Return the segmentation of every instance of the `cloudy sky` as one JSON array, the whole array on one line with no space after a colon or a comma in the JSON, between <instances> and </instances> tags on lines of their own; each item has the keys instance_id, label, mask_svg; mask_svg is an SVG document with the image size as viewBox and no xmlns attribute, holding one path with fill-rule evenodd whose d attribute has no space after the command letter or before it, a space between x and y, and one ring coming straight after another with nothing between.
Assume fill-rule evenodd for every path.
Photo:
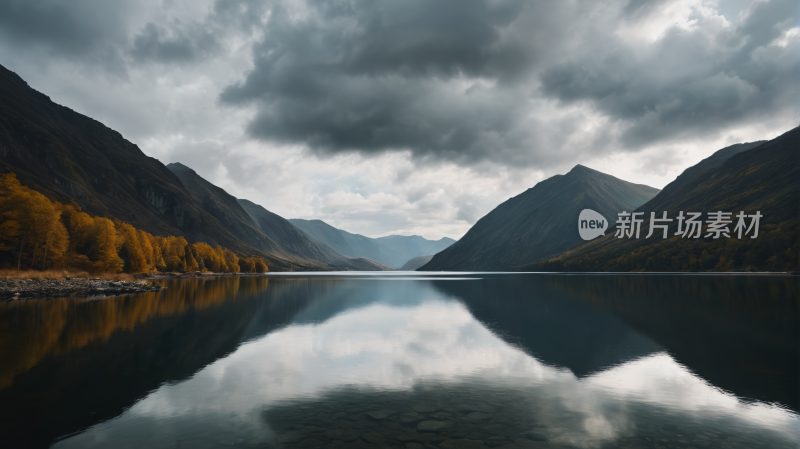
<instances>
[{"instance_id":1,"label":"cloudy sky","mask_svg":"<svg viewBox=\"0 0 800 449\"><path fill-rule=\"evenodd\" d=\"M237 197L250 199L287 218L319 218L342 229L375 237L392 234L461 237L475 221L506 199L555 174L563 174L579 163L630 181L662 188L684 169L717 150L734 143L772 138L800 124L800 5L797 0L603 0L437 0L117 0L0 0L0 63L56 102L103 122L164 163L181 162Z\"/></svg>"}]
</instances>

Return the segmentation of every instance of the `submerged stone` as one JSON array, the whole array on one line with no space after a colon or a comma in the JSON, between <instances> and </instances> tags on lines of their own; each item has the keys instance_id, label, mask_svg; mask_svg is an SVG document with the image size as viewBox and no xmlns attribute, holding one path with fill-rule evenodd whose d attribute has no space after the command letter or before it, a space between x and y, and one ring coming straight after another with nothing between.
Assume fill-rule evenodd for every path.
<instances>
[{"instance_id":1,"label":"submerged stone","mask_svg":"<svg viewBox=\"0 0 800 449\"><path fill-rule=\"evenodd\" d=\"M353 441L357 440L360 436L360 432L353 429L333 429L325 432L324 437L331 439L347 441Z\"/></svg>"},{"instance_id":2,"label":"submerged stone","mask_svg":"<svg viewBox=\"0 0 800 449\"><path fill-rule=\"evenodd\" d=\"M425 413L434 412L442 409L442 406L434 403L418 403L411 408L416 412Z\"/></svg>"},{"instance_id":3,"label":"submerged stone","mask_svg":"<svg viewBox=\"0 0 800 449\"><path fill-rule=\"evenodd\" d=\"M430 420L420 422L417 426L417 430L421 432L440 432L449 428L454 424L452 421L436 421Z\"/></svg>"},{"instance_id":4,"label":"submerged stone","mask_svg":"<svg viewBox=\"0 0 800 449\"><path fill-rule=\"evenodd\" d=\"M543 434L531 431L529 431L524 434L527 439L533 441L546 441L549 439Z\"/></svg>"}]
</instances>

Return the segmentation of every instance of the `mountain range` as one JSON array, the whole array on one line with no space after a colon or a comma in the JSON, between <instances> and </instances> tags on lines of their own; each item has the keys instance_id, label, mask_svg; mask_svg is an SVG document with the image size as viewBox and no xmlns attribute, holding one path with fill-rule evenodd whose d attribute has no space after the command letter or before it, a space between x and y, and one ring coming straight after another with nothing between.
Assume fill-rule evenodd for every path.
<instances>
[{"instance_id":1,"label":"mountain range","mask_svg":"<svg viewBox=\"0 0 800 449\"><path fill-rule=\"evenodd\" d=\"M377 238L372 238L338 229L320 220L291 219L288 221L301 230L314 240L325 244L348 257L359 258L367 258L395 268L399 268L412 259L421 256L429 256L437 253L452 245L456 240L445 237L435 241L429 240L419 236L409 236L393 235Z\"/></svg>"},{"instance_id":2,"label":"mountain range","mask_svg":"<svg viewBox=\"0 0 800 449\"><path fill-rule=\"evenodd\" d=\"M175 235L228 248L241 255L262 257L273 271L383 270L462 271L697 271L746 269L760 271L798 270L800 263L800 129L796 128L774 139L735 145L722 149L682 173L662 190L628 182L578 164L565 175L555 175L501 204L478 221L459 242L445 237L434 242L419 236L394 235L372 238L338 229L320 220L285 219L250 201L236 198L199 176L194 170L180 163L166 165L147 155L117 132L99 122L51 101L15 74L0 65L0 173L13 172L23 184L60 203L74 203L89 214L122 220L157 236ZM679 211L761 213L761 233L757 239L687 239L676 235L677 221L670 222L667 239L644 237L649 229L643 225L642 238L615 238L613 223L620 211L641 212L645 222L654 213L668 212L673 219ZM587 208L605 217L611 231L586 243L577 228L579 214Z\"/></svg>"},{"instance_id":3,"label":"mountain range","mask_svg":"<svg viewBox=\"0 0 800 449\"><path fill-rule=\"evenodd\" d=\"M482 218L457 242L447 249L435 255L429 263L421 267L418 271L516 271L525 265L556 256L583 243L575 226L582 209L592 209L607 218L616 217L619 211L634 209L655 196L660 190L644 185L630 183L578 164L565 175L557 175L538 183L533 187L501 204Z\"/></svg>"}]
</instances>

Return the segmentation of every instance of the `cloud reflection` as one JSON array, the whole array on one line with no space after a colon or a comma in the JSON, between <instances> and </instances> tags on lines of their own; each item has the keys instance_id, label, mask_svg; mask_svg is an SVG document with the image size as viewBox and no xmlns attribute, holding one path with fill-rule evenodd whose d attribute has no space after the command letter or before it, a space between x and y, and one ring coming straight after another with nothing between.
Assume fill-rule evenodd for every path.
<instances>
[{"instance_id":1,"label":"cloud reflection","mask_svg":"<svg viewBox=\"0 0 800 449\"><path fill-rule=\"evenodd\" d=\"M749 404L711 386L663 352L631 361L579 380L569 370L546 365L504 341L473 317L463 303L450 299L425 284L415 292L426 298L412 307L380 302L349 310L316 324L293 325L244 344L227 357L212 363L184 382L163 385L116 418L97 425L76 436L57 442L57 448L104 446L113 441L115 446L174 447L177 440L189 444L205 437L224 442L270 442L275 435L261 417L263 411L289 403L315 400L329 393L355 387L368 396L369 391L404 392L431 381L479 392L481 385L504 389L524 397L537 398L531 402L553 442L593 448L632 432L639 409L643 407L688 420L701 415L711 421L744 424L748 428L790 439L800 439L800 428L796 414L762 403Z\"/></svg>"}]
</instances>

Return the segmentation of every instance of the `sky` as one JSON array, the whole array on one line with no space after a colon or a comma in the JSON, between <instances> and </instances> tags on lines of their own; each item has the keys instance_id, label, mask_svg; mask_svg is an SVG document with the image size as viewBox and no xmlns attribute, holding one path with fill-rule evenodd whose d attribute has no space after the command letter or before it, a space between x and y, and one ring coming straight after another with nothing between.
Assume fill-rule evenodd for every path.
<instances>
[{"instance_id":1,"label":"sky","mask_svg":"<svg viewBox=\"0 0 800 449\"><path fill-rule=\"evenodd\" d=\"M588 0L328 0L118 0L0 0L0 63L56 102L104 123L163 163L180 162L236 197L253 201L286 218L322 219L333 226L372 237L394 234L460 238L475 222L499 204L545 179L581 164L631 182L662 188L688 167L727 145L773 138L800 124L800 4L795 0L612 0L600 2Z\"/></svg>"}]
</instances>

